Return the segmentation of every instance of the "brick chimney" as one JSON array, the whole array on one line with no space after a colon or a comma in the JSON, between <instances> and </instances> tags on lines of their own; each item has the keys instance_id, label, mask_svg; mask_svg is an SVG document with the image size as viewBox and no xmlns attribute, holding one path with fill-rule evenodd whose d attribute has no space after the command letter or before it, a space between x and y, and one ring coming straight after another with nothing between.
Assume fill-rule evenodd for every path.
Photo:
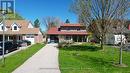
<instances>
[{"instance_id":1,"label":"brick chimney","mask_svg":"<svg viewBox=\"0 0 130 73\"><path fill-rule=\"evenodd\" d=\"M128 30L130 30L130 23L128 26Z\"/></svg>"}]
</instances>

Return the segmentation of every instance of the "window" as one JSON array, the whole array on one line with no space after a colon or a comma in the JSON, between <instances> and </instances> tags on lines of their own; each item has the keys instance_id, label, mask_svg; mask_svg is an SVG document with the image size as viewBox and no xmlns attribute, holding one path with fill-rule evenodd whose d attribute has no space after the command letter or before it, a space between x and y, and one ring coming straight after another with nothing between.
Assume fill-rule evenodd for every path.
<instances>
[{"instance_id":1,"label":"window","mask_svg":"<svg viewBox=\"0 0 130 73\"><path fill-rule=\"evenodd\" d=\"M77 31L80 31L80 28L77 28Z\"/></svg>"},{"instance_id":2,"label":"window","mask_svg":"<svg viewBox=\"0 0 130 73\"><path fill-rule=\"evenodd\" d=\"M30 38L34 38L34 35L28 35L25 37Z\"/></svg>"},{"instance_id":3,"label":"window","mask_svg":"<svg viewBox=\"0 0 130 73\"><path fill-rule=\"evenodd\" d=\"M14 30L17 30L17 26L14 26Z\"/></svg>"},{"instance_id":4,"label":"window","mask_svg":"<svg viewBox=\"0 0 130 73\"><path fill-rule=\"evenodd\" d=\"M26 38L30 38L29 34L28 36L27 34Z\"/></svg>"},{"instance_id":5,"label":"window","mask_svg":"<svg viewBox=\"0 0 130 73\"><path fill-rule=\"evenodd\" d=\"M34 38L34 35L31 35L31 38Z\"/></svg>"},{"instance_id":6,"label":"window","mask_svg":"<svg viewBox=\"0 0 130 73\"><path fill-rule=\"evenodd\" d=\"M58 28L58 32L59 31L62 29Z\"/></svg>"},{"instance_id":7,"label":"window","mask_svg":"<svg viewBox=\"0 0 130 73\"><path fill-rule=\"evenodd\" d=\"M4 28L4 26L1 26L2 31Z\"/></svg>"},{"instance_id":8,"label":"window","mask_svg":"<svg viewBox=\"0 0 130 73\"><path fill-rule=\"evenodd\" d=\"M70 40L70 36L66 36L65 38L66 40Z\"/></svg>"},{"instance_id":9,"label":"window","mask_svg":"<svg viewBox=\"0 0 130 73\"><path fill-rule=\"evenodd\" d=\"M117 38L117 41L121 41L121 38Z\"/></svg>"},{"instance_id":10,"label":"window","mask_svg":"<svg viewBox=\"0 0 130 73\"><path fill-rule=\"evenodd\" d=\"M68 27L68 28L65 29L68 31L72 30Z\"/></svg>"}]
</instances>

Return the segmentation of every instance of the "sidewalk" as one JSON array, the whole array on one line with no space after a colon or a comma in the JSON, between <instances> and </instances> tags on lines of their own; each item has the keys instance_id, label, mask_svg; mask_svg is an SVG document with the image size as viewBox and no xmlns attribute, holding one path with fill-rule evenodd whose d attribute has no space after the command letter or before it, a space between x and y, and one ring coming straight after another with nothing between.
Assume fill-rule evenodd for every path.
<instances>
[{"instance_id":1,"label":"sidewalk","mask_svg":"<svg viewBox=\"0 0 130 73\"><path fill-rule=\"evenodd\" d=\"M55 48L56 44L47 44L44 48L39 51L29 59L22 65L19 67L14 71L11 73L60 73L58 62L58 52L59 52L57 48L56 47Z\"/></svg>"}]
</instances>

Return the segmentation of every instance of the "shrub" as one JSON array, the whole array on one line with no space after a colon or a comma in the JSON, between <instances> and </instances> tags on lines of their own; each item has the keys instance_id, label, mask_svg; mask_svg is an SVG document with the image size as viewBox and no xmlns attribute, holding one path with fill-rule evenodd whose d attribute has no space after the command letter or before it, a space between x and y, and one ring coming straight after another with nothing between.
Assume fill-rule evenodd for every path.
<instances>
[{"instance_id":1,"label":"shrub","mask_svg":"<svg viewBox=\"0 0 130 73\"><path fill-rule=\"evenodd\" d=\"M61 48L66 46L67 48L69 46L74 42L69 40L67 41L62 41L58 43L58 47Z\"/></svg>"},{"instance_id":2,"label":"shrub","mask_svg":"<svg viewBox=\"0 0 130 73\"><path fill-rule=\"evenodd\" d=\"M66 46L67 42L63 41L58 43L58 47L61 48L65 46Z\"/></svg>"}]
</instances>

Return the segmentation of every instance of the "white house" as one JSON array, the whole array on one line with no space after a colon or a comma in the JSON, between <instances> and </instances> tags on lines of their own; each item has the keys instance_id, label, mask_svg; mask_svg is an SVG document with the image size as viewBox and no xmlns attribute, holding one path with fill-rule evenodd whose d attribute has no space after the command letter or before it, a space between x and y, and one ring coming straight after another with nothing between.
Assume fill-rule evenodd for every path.
<instances>
[{"instance_id":1,"label":"white house","mask_svg":"<svg viewBox=\"0 0 130 73\"><path fill-rule=\"evenodd\" d=\"M119 35L121 34L115 35L109 34L108 36L107 34L106 41L105 43L108 44L115 44L116 45L121 43L121 41L125 44L126 43L126 39L125 35Z\"/></svg>"}]
</instances>

